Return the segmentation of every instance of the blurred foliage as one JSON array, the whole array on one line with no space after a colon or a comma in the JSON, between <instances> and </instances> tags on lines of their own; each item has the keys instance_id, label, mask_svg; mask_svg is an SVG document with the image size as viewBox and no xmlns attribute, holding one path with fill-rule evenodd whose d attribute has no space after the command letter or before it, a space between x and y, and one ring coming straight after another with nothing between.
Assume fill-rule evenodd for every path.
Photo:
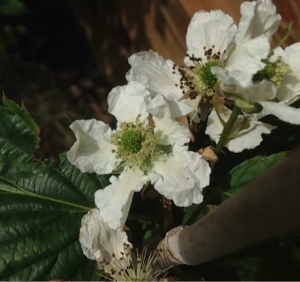
<instances>
[{"instance_id":1,"label":"blurred foliage","mask_svg":"<svg viewBox=\"0 0 300 282\"><path fill-rule=\"evenodd\" d=\"M112 125L114 124L114 118L108 114L106 98L111 85L105 73L100 61L95 61L90 48L90 42L81 23L75 15L73 8L67 0L60 1L56 0L25 0L21 1L3 1L3 7L9 2L9 6L15 3L21 3L22 7L26 7L26 13L12 14L6 14L0 20L0 92L5 92L7 96L19 102L24 101L32 114L39 122L42 129L41 135L43 140L36 154L40 159L52 158L58 161L59 153L68 149L74 141L73 133L68 129L71 119L90 118L96 118L104 121ZM108 1L100 1L104 5L100 7L102 14L113 15L114 11L107 10Z\"/></svg>"},{"instance_id":2,"label":"blurred foliage","mask_svg":"<svg viewBox=\"0 0 300 282\"><path fill-rule=\"evenodd\" d=\"M22 1L18 0L0 0L0 14L3 15L19 15L24 13L28 11Z\"/></svg>"}]
</instances>

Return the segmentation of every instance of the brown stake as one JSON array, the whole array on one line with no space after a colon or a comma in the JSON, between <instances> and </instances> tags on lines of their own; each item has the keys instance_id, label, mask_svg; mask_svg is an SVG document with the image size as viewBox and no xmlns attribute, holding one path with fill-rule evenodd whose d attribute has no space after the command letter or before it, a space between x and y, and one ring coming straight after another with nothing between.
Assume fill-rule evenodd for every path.
<instances>
[{"instance_id":1,"label":"brown stake","mask_svg":"<svg viewBox=\"0 0 300 282\"><path fill-rule=\"evenodd\" d=\"M296 151L292 152L290 156L280 164L244 188L233 197L226 201L206 216L188 228L179 229L168 236L159 244L159 248L161 248L169 254L174 258L172 258L166 256L159 261L164 268L176 264L184 263L182 264L196 265L241 249L266 239L300 227L300 148Z\"/></svg>"}]
</instances>

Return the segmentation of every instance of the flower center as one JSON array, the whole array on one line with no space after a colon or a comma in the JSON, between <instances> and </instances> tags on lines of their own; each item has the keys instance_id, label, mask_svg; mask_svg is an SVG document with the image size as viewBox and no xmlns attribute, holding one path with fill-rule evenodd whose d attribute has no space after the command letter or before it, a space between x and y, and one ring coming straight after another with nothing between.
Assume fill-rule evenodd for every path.
<instances>
[{"instance_id":1,"label":"flower center","mask_svg":"<svg viewBox=\"0 0 300 282\"><path fill-rule=\"evenodd\" d=\"M273 64L273 63L263 60L266 64L267 65L263 68L265 69L260 70L255 74L254 75L252 79L254 83L258 83L262 81L264 79L270 80L270 79L275 73L275 68Z\"/></svg>"},{"instance_id":2,"label":"flower center","mask_svg":"<svg viewBox=\"0 0 300 282\"><path fill-rule=\"evenodd\" d=\"M277 86L275 87L279 88L284 78L290 71L290 67L286 64L282 62L282 58L278 56L278 59L274 62L270 62L266 60L262 61L267 64L266 65L263 69L259 71L254 75L252 79L253 83L258 83L265 79L272 81Z\"/></svg>"},{"instance_id":3,"label":"flower center","mask_svg":"<svg viewBox=\"0 0 300 282\"><path fill-rule=\"evenodd\" d=\"M142 132L137 130L130 130L123 132L123 133L121 137L121 142L123 149L124 150L130 153L136 154L137 153L141 150L142 146L143 138Z\"/></svg>"},{"instance_id":4,"label":"flower center","mask_svg":"<svg viewBox=\"0 0 300 282\"><path fill-rule=\"evenodd\" d=\"M211 71L211 67L216 66L220 66L220 62L218 61L211 61L209 62L208 62L200 69L200 73L199 74L203 82L208 88L212 88L212 90L217 82L217 78Z\"/></svg>"},{"instance_id":5,"label":"flower center","mask_svg":"<svg viewBox=\"0 0 300 282\"><path fill-rule=\"evenodd\" d=\"M156 141L157 137L155 136L153 128L148 125L143 125L140 121L138 116L135 122L123 122L115 133L113 133L111 137L111 141L116 147L115 153L117 158L122 160L121 166L127 165L130 166L136 166L140 168L144 171L146 171L150 161L151 161L156 149Z\"/></svg>"},{"instance_id":6,"label":"flower center","mask_svg":"<svg viewBox=\"0 0 300 282\"><path fill-rule=\"evenodd\" d=\"M187 91L197 93L197 94L203 96L203 95L212 96L215 94L215 86L218 80L216 76L212 73L211 68L214 66L219 66L223 67L225 62L222 61L222 57L226 53L226 49L222 55L218 50L218 53L215 49L214 45L210 48L204 47L204 56L206 60L205 64L203 58L198 58L193 55L186 54L194 65L188 68L183 66L179 67L174 64L173 67L173 73L175 74L176 68L181 75L180 85L174 85L181 88L184 95Z\"/></svg>"},{"instance_id":7,"label":"flower center","mask_svg":"<svg viewBox=\"0 0 300 282\"><path fill-rule=\"evenodd\" d=\"M188 68L181 68L180 71L182 76L181 85L182 88L189 87L190 90L195 91L201 96L205 95L209 96L213 96L215 92L215 86L218 80L216 76L211 72L211 67L216 66L222 66L222 63L218 60L211 60L203 64L201 61L194 61L194 66Z\"/></svg>"}]
</instances>

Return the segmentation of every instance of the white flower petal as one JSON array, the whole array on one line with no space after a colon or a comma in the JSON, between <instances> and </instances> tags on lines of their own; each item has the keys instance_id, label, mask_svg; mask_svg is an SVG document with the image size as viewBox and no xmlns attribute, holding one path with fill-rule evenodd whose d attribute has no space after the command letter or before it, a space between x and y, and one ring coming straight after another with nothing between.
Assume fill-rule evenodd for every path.
<instances>
[{"instance_id":1,"label":"white flower petal","mask_svg":"<svg viewBox=\"0 0 300 282\"><path fill-rule=\"evenodd\" d=\"M114 230L109 227L100 215L99 209L91 209L83 218L81 224L80 232L80 236L79 240L84 254L87 258L100 262L104 260L113 268L114 264L121 256L121 252L125 253L124 252L124 243L130 246L132 245L127 241L127 236L125 232L121 230ZM113 260L112 254L115 254L115 258Z\"/></svg>"},{"instance_id":2,"label":"white flower petal","mask_svg":"<svg viewBox=\"0 0 300 282\"><path fill-rule=\"evenodd\" d=\"M193 108L182 102L182 100L180 101L171 101L169 102L169 106L171 113L171 118L174 119L181 116L184 116L192 112L193 112Z\"/></svg>"},{"instance_id":3,"label":"white flower petal","mask_svg":"<svg viewBox=\"0 0 300 282\"><path fill-rule=\"evenodd\" d=\"M286 105L282 102L278 103L269 101L264 101L266 102L260 102L260 104L264 107L265 111L277 117L281 120L292 124L295 124L299 125L300 123L300 109L297 109Z\"/></svg>"},{"instance_id":4,"label":"white flower petal","mask_svg":"<svg viewBox=\"0 0 300 282\"><path fill-rule=\"evenodd\" d=\"M263 141L262 134L270 134L272 130L276 128L276 127L269 124L258 121L249 121L250 123L250 128L246 130L241 132L236 138L232 139L229 141L227 146L230 151L237 153L241 152L245 149L252 149L256 147Z\"/></svg>"},{"instance_id":5,"label":"white flower petal","mask_svg":"<svg viewBox=\"0 0 300 282\"><path fill-rule=\"evenodd\" d=\"M73 122L70 127L75 134L77 140L67 154L68 160L83 172L95 173L100 174L107 174L112 172L119 163L120 161L115 158L115 154L111 152L116 147L110 143L111 130L108 125L100 121L93 119L91 120L78 120Z\"/></svg>"},{"instance_id":6,"label":"white flower petal","mask_svg":"<svg viewBox=\"0 0 300 282\"><path fill-rule=\"evenodd\" d=\"M140 115L140 119L143 123L148 118L148 114L146 111L146 107L150 100L151 96L148 90L141 84L137 82L130 82L126 85L122 86L118 86L112 89L108 96L108 111L116 117L119 123L122 122L134 122L139 114Z\"/></svg>"},{"instance_id":7,"label":"white flower petal","mask_svg":"<svg viewBox=\"0 0 300 282\"><path fill-rule=\"evenodd\" d=\"M237 120L236 124L237 123L243 122L243 118L247 118L250 124L250 127L244 130L242 130L238 136L228 141L227 146L229 150L236 153L241 152L245 149L252 149L258 146L263 140L261 136L263 134L270 134L272 129L274 129L277 127L255 120L257 116L246 116L240 115ZM213 141L217 143L219 141L221 134L223 130L223 126L220 121L214 109L209 116L206 130L206 134L208 134ZM232 112L226 107L222 107L220 113L221 116L225 122L227 122Z\"/></svg>"},{"instance_id":8,"label":"white flower petal","mask_svg":"<svg viewBox=\"0 0 300 282\"><path fill-rule=\"evenodd\" d=\"M204 47L208 50L213 47L213 53L218 53L219 51L221 56L220 60L223 61L227 56L230 50L233 45L233 39L237 29L236 25L231 17L220 10L214 10L210 12L200 11L194 14L187 31L186 39L188 52L189 56L193 55L197 58L202 58L202 62L206 63L207 59L204 53L205 52ZM187 57L186 57L184 61L188 66L194 65L192 61Z\"/></svg>"},{"instance_id":9,"label":"white flower petal","mask_svg":"<svg viewBox=\"0 0 300 282\"><path fill-rule=\"evenodd\" d=\"M161 116L165 113L164 112L165 107L168 107L168 103L163 95L158 94L151 100L147 106L147 112L154 116Z\"/></svg>"},{"instance_id":10,"label":"white flower petal","mask_svg":"<svg viewBox=\"0 0 300 282\"><path fill-rule=\"evenodd\" d=\"M163 95L158 94L153 98L147 106L147 110L151 115L156 116L162 116L164 113L165 107L169 107L171 114L171 118L174 119L178 117L184 116L193 111L193 108L192 108L181 101L167 101L166 98L165 99Z\"/></svg>"},{"instance_id":11,"label":"white flower petal","mask_svg":"<svg viewBox=\"0 0 300 282\"><path fill-rule=\"evenodd\" d=\"M259 83L253 84L251 84L245 88L240 85L239 86L237 81L235 87L231 87L235 85L231 84L228 89L228 85L222 83L220 84L224 91L228 90L232 90L233 92L227 91L230 93L236 93L247 101L256 102L265 101L263 100L271 99L275 98L277 89L275 85L272 81L264 80Z\"/></svg>"},{"instance_id":12,"label":"white flower petal","mask_svg":"<svg viewBox=\"0 0 300 282\"><path fill-rule=\"evenodd\" d=\"M201 120L198 114L198 109L199 103L202 97L200 95L196 95L198 96L194 99L186 98L188 99L182 99L181 101L192 108L194 110L188 114L188 115L193 122L198 123L201 121Z\"/></svg>"},{"instance_id":13,"label":"white flower petal","mask_svg":"<svg viewBox=\"0 0 300 282\"><path fill-rule=\"evenodd\" d=\"M147 181L147 179L144 174L139 168L135 167L131 168L125 167L121 175L117 178L113 176L110 180L112 184L103 189L99 190L95 193L95 202L97 206L100 210L100 214L104 220L112 229L122 229L124 225L128 215L132 200L134 192L140 191L143 186Z\"/></svg>"},{"instance_id":14,"label":"white flower petal","mask_svg":"<svg viewBox=\"0 0 300 282\"><path fill-rule=\"evenodd\" d=\"M156 52L151 50L147 52L142 52L132 55L128 60L131 67L129 71L126 75L127 81L136 81L142 83L151 93L153 98L156 94L161 94L166 97L167 100L172 101L180 99L182 96L182 89L179 88L181 75L176 68L175 70L172 69L174 64L171 60L166 60ZM175 86L176 83L179 86Z\"/></svg>"},{"instance_id":15,"label":"white flower petal","mask_svg":"<svg viewBox=\"0 0 300 282\"><path fill-rule=\"evenodd\" d=\"M203 160L200 154L188 151L186 147L182 146L173 146L173 156L169 155L161 155L158 159L153 162L153 169L148 175L152 184L153 184L156 190L167 198L172 199L177 206L189 206L193 203L197 204L201 203L203 199L202 190L205 187L209 184L210 168L207 162Z\"/></svg>"},{"instance_id":16,"label":"white flower petal","mask_svg":"<svg viewBox=\"0 0 300 282\"><path fill-rule=\"evenodd\" d=\"M219 119L215 110L216 109L213 109L209 116L207 121L207 125L205 133L208 135L209 135L210 139L216 143L218 143L219 140L224 127L223 126ZM220 114L224 121L226 121L229 119L230 115L230 110L224 107L221 108Z\"/></svg>"},{"instance_id":17,"label":"white flower petal","mask_svg":"<svg viewBox=\"0 0 300 282\"><path fill-rule=\"evenodd\" d=\"M176 121L175 120L171 118L171 114L169 108L165 107L163 111L163 115L157 116L153 116L153 120L155 125L154 132L157 133L159 132L160 136L159 140L157 142L158 144L165 145L171 145L178 144L182 145L187 143L190 141L191 135L191 134L188 128L181 123Z\"/></svg>"},{"instance_id":18,"label":"white flower petal","mask_svg":"<svg viewBox=\"0 0 300 282\"><path fill-rule=\"evenodd\" d=\"M276 7L271 0L259 0L257 1L249 2L247 1L241 4L241 12L242 16L239 25L239 29L237 33L235 41L237 45L240 45L247 41L247 40L255 38L261 35L267 36L268 40L271 41L273 35L277 30L279 26L281 20L281 16L276 13Z\"/></svg>"},{"instance_id":19,"label":"white flower petal","mask_svg":"<svg viewBox=\"0 0 300 282\"><path fill-rule=\"evenodd\" d=\"M247 41L236 49L231 56L225 68L216 67L212 67L212 72L221 80L221 89L226 92L238 94L248 101L261 101L274 98L276 94L276 87L271 81L264 80L259 83L253 84L252 78L255 73L264 68L265 64L261 60L266 58L270 49L270 45L266 37L263 35L257 38Z\"/></svg>"},{"instance_id":20,"label":"white flower petal","mask_svg":"<svg viewBox=\"0 0 300 282\"><path fill-rule=\"evenodd\" d=\"M265 63L260 60L267 58L268 54L270 50L270 44L265 36L260 36L260 37L250 40L246 42L237 48L235 49L227 63L226 68L228 72L232 71L234 73L231 75L240 75L235 79L241 80L240 84L246 88L252 80L253 75L265 67Z\"/></svg>"},{"instance_id":21,"label":"white flower petal","mask_svg":"<svg viewBox=\"0 0 300 282\"><path fill-rule=\"evenodd\" d=\"M269 60L274 61L280 56L282 57L282 61L290 66L291 70L284 78L281 85L278 90L277 94L277 98L282 101L286 104L290 104L294 102L300 98L300 63L299 65L300 57L300 43L295 43L284 50L279 47L274 50L274 55Z\"/></svg>"}]
</instances>

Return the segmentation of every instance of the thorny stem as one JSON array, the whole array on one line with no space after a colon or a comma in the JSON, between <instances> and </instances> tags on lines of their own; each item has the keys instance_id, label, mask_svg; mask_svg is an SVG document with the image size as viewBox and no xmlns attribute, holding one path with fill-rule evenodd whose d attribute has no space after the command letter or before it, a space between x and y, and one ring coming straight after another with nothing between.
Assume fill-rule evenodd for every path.
<instances>
[{"instance_id":1,"label":"thorny stem","mask_svg":"<svg viewBox=\"0 0 300 282\"><path fill-rule=\"evenodd\" d=\"M221 150L226 143L233 127L238 116L240 112L240 110L236 105L233 110L229 119L224 127L222 132L221 137L215 148L215 153L218 154L222 151Z\"/></svg>"}]
</instances>

